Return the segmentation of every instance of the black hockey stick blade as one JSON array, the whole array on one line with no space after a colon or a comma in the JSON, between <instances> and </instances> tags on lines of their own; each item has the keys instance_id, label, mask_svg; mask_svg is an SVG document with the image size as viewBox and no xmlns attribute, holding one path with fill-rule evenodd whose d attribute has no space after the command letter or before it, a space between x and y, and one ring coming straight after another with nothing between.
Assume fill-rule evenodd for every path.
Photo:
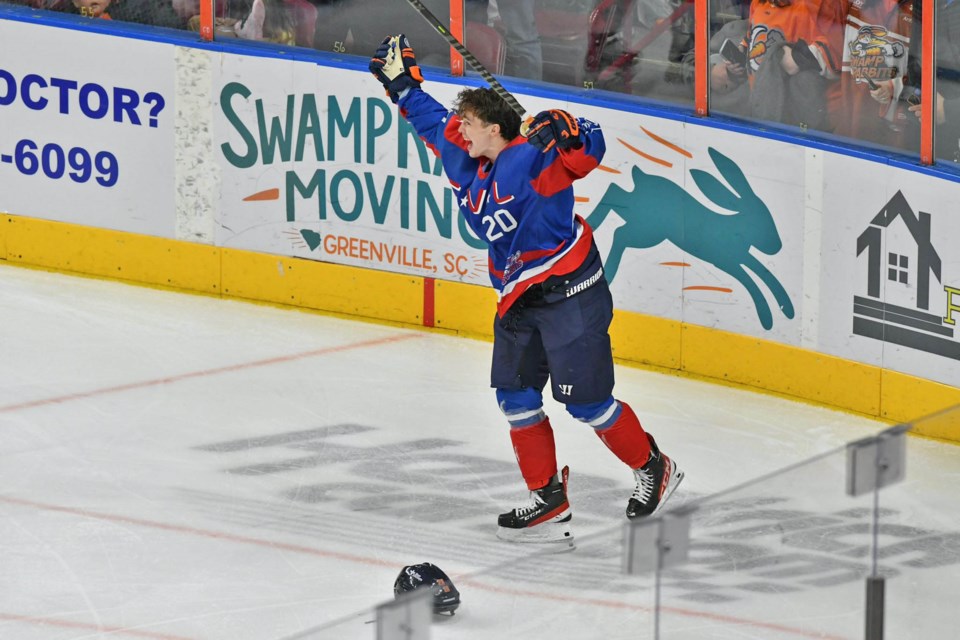
<instances>
[{"instance_id":1,"label":"black hockey stick blade","mask_svg":"<svg viewBox=\"0 0 960 640\"><path fill-rule=\"evenodd\" d=\"M512 110L518 114L523 121L526 111L511 93L506 90L500 83L466 47L450 33L446 26L419 0L407 0L410 5L443 37L490 86L492 90L504 100ZM522 129L524 133L526 128L524 123Z\"/></svg>"}]
</instances>

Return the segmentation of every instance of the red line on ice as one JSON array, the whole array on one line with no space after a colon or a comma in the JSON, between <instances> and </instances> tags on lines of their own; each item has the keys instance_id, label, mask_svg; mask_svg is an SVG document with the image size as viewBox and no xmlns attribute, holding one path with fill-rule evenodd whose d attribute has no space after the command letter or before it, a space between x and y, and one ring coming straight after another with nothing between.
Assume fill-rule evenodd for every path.
<instances>
[{"instance_id":1,"label":"red line on ice","mask_svg":"<svg viewBox=\"0 0 960 640\"><path fill-rule=\"evenodd\" d=\"M199 378L277 364L356 349L382 345L422 337L416 333L384 337L350 344L322 348L295 354L292 354L198 371L190 372L156 379L137 382L31 401L4 406L0 406L0 414L103 395L179 382L188 379Z\"/></svg>"}]
</instances>

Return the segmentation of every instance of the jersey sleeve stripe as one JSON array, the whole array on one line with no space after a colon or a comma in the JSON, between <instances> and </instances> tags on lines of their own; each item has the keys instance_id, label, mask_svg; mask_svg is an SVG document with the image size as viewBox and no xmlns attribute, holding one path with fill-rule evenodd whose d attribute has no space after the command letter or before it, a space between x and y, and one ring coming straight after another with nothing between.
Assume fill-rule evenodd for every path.
<instances>
[{"instance_id":1,"label":"jersey sleeve stripe","mask_svg":"<svg viewBox=\"0 0 960 640\"><path fill-rule=\"evenodd\" d=\"M573 181L585 175L598 165L597 159L591 155L584 153L581 149L560 154L559 158L547 165L541 173L535 178L530 183L534 190L543 196L550 197L572 185Z\"/></svg>"}]
</instances>

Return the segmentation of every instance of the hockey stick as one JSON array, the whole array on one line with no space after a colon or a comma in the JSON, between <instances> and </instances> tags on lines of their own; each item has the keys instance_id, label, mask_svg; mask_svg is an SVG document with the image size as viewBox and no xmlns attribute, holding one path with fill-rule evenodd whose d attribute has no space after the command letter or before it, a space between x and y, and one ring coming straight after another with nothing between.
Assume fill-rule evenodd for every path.
<instances>
[{"instance_id":1,"label":"hockey stick","mask_svg":"<svg viewBox=\"0 0 960 640\"><path fill-rule=\"evenodd\" d=\"M525 122L523 122L526 111L511 93L506 90L500 83L466 47L450 33L446 26L419 0L407 0L410 5L445 39L490 86L493 91L506 102L509 107L520 116L522 122L521 127L521 133L525 135L526 129Z\"/></svg>"}]
</instances>

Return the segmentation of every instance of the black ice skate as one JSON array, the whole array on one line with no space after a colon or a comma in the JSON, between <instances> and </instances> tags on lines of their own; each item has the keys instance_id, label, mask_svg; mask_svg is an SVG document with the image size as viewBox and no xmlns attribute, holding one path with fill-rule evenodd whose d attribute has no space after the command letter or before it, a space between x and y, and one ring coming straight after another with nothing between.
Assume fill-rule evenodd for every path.
<instances>
[{"instance_id":1,"label":"black ice skate","mask_svg":"<svg viewBox=\"0 0 960 640\"><path fill-rule=\"evenodd\" d=\"M633 470L636 481L636 487L628 503L626 514L628 518L639 518L654 514L662 507L683 479L684 475L683 471L678 468L672 459L660 452L652 436L648 432L647 436L651 445L651 452L648 460L642 467Z\"/></svg>"},{"instance_id":2,"label":"black ice skate","mask_svg":"<svg viewBox=\"0 0 960 640\"><path fill-rule=\"evenodd\" d=\"M570 468L564 467L560 473L552 479L548 485L540 489L530 492L530 502L499 516L497 538L517 542L559 542L564 541L573 542L569 524L572 518L566 493L567 480Z\"/></svg>"}]
</instances>

